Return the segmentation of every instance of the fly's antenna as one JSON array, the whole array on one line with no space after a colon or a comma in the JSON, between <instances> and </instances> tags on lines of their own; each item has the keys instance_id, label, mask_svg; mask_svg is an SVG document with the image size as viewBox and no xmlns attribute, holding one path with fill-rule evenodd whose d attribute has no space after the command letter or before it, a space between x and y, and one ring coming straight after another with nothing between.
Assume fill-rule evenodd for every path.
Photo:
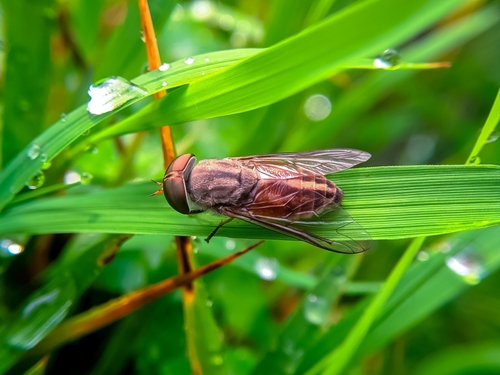
<instances>
[{"instance_id":1,"label":"fly's antenna","mask_svg":"<svg viewBox=\"0 0 500 375\"><path fill-rule=\"evenodd\" d=\"M161 187L159 190L149 195L150 196L155 196L163 193L163 187ZM162 186L162 184L162 183L158 181L153 180L151 181L160 186Z\"/></svg>"}]
</instances>

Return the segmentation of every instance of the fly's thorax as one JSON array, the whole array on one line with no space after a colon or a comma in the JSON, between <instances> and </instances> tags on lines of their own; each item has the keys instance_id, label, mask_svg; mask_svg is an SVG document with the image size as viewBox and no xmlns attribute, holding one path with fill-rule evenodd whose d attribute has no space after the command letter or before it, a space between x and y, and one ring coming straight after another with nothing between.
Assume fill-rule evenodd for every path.
<instances>
[{"instance_id":1,"label":"fly's thorax","mask_svg":"<svg viewBox=\"0 0 500 375\"><path fill-rule=\"evenodd\" d=\"M187 189L191 200L196 204L205 209L209 209L218 206L232 206L242 204L248 197L257 182L257 174L251 169L242 165L235 160L227 159L208 159L199 162L192 170L187 183Z\"/></svg>"}]
</instances>

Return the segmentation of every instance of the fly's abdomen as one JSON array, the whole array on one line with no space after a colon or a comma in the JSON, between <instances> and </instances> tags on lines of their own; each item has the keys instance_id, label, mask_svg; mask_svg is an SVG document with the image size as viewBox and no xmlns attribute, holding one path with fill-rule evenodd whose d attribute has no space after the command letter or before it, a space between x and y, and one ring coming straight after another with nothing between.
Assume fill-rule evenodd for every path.
<instances>
[{"instance_id":1,"label":"fly's abdomen","mask_svg":"<svg viewBox=\"0 0 500 375\"><path fill-rule=\"evenodd\" d=\"M278 180L260 179L251 195L251 201L244 207L253 215L267 217L282 218L292 220L306 219L321 215L323 213L330 210L340 204L343 196L342 191L332 182L328 180L322 175L307 174L296 178Z\"/></svg>"}]
</instances>

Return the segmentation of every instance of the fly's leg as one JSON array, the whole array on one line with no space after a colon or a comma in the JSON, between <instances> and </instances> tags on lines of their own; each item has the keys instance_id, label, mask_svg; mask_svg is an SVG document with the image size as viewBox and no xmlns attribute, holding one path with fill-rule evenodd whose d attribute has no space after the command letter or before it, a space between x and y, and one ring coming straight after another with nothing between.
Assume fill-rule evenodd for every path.
<instances>
[{"instance_id":1,"label":"fly's leg","mask_svg":"<svg viewBox=\"0 0 500 375\"><path fill-rule=\"evenodd\" d=\"M218 226L213 230L205 240L208 244L210 240L217 232L222 226L232 221L233 219L234 218L229 218L226 220L222 220Z\"/></svg>"}]
</instances>

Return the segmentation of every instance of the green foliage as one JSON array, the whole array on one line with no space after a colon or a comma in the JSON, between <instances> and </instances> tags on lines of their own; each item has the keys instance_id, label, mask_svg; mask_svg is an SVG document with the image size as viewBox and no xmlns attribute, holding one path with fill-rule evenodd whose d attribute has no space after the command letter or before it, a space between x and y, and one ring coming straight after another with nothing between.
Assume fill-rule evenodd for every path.
<instances>
[{"instance_id":1,"label":"green foliage","mask_svg":"<svg viewBox=\"0 0 500 375\"><path fill-rule=\"evenodd\" d=\"M375 0L347 3L328 0L300 1L149 1L162 58L170 64L144 74L147 64L136 1L30 1L1 1L2 51L0 166L0 373L117 373L153 373L314 374L437 374L498 373L498 292L500 197L500 160L495 129L500 115L499 76L500 10L496 3ZM161 196L147 197L156 189L149 179L163 176L161 145L156 127L171 124L177 153L194 152L198 159L339 147L357 148L373 154L366 165L327 176L344 190L343 208L375 241L367 255L348 256L327 252L238 220L224 226L208 245L203 240L221 220L210 214L183 216L172 210ZM50 333L65 320L116 297L177 274L174 235L193 236L196 263L204 264L267 238L266 244L196 282L193 301L175 291L108 327L67 345L79 335L71 330L57 337ZM108 77L123 83L118 94L107 96L109 110L89 114L87 88ZM326 216L324 224L313 231L331 238L367 239L359 230L333 228ZM372 63L387 48L397 48L402 60L382 70ZM428 70L434 61L451 61L451 68ZM157 102L151 96L166 88L169 94ZM53 354L48 362L39 360L48 350Z\"/></svg>"}]
</instances>

